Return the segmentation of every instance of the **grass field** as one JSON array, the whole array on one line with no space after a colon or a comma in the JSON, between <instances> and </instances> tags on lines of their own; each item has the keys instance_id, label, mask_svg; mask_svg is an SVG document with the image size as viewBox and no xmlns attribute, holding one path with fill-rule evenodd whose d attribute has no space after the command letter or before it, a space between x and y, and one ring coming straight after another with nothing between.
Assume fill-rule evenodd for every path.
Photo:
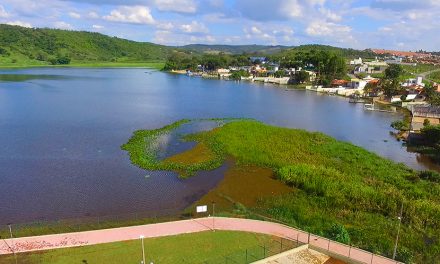
<instances>
[{"instance_id":1,"label":"grass field","mask_svg":"<svg viewBox=\"0 0 440 264\"><path fill-rule=\"evenodd\" d=\"M328 233L334 225L341 225L350 233L352 244L373 252L388 256L392 255L397 226L397 219L402 202L404 206L401 238L398 250L398 259L408 262L415 261L429 263L440 257L440 243L438 239L440 232L440 185L420 178L419 173L401 164L397 164L349 143L341 142L320 133L311 133L306 131L274 127L254 121L236 121L210 131L187 136L186 140L193 140L203 144L203 148L199 147L187 152L189 158L185 160L185 153L178 154L176 160L180 160L179 169L192 168L191 160L197 160L197 148L206 152L206 147L211 150L212 161L224 161L231 156L237 167L254 166L272 170L274 176L293 189L289 192L278 192L281 188L275 186L273 195L259 198L256 205L247 202L245 197L254 197L249 188L243 188L238 192L232 189L226 190L223 184L218 185L225 197L241 204L249 204L248 213L257 212L285 222L291 225L314 233L332 238ZM137 158L142 159L143 154L139 152ZM247 174L246 181L253 181ZM270 181L260 178L261 183ZM154 153L150 157L154 163ZM138 139L143 145L146 141ZM234 175L241 174L236 171Z\"/></svg>"},{"instance_id":2,"label":"grass field","mask_svg":"<svg viewBox=\"0 0 440 264\"><path fill-rule=\"evenodd\" d=\"M413 74L418 74L428 72L437 69L439 69L440 67L436 65L426 64L417 64L416 66L408 65L402 65L402 66L404 69L406 71Z\"/></svg>"},{"instance_id":3,"label":"grass field","mask_svg":"<svg viewBox=\"0 0 440 264\"><path fill-rule=\"evenodd\" d=\"M200 263L225 263L225 255L233 259L245 258L245 250L247 249L255 255L261 255L262 249L258 246L263 245L271 246L277 244L276 239L265 235L241 232L218 231L214 232L205 232L158 238L144 239L144 245L147 263L153 262L162 264L187 263L195 264ZM140 240L121 242L47 251L22 254L18 254L18 263L31 264L49 263L54 264L104 263L108 264L135 263L139 263L142 259L142 249ZM14 257L10 255L8 256L0 256L0 263L15 263Z\"/></svg>"}]
</instances>

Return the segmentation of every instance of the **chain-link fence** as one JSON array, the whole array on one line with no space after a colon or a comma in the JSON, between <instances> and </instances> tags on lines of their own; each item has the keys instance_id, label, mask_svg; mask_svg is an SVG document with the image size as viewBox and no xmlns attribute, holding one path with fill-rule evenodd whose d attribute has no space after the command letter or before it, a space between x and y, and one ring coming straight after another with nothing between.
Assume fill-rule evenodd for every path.
<instances>
[{"instance_id":1,"label":"chain-link fence","mask_svg":"<svg viewBox=\"0 0 440 264\"><path fill-rule=\"evenodd\" d=\"M252 247L237 251L231 254L211 259L205 260L199 264L246 264L261 260L284 252L298 247L303 244L291 238L276 238L265 242L264 244Z\"/></svg>"},{"instance_id":2,"label":"chain-link fence","mask_svg":"<svg viewBox=\"0 0 440 264\"><path fill-rule=\"evenodd\" d=\"M66 233L111 228L117 227L141 225L199 218L208 216L213 213L212 207L207 211L197 214L195 208L191 208L183 212L176 208L166 209L166 210L108 216L77 218L79 219L67 219L50 222L41 221L37 222L21 224L11 224L11 230L7 224L0 228L0 233L1 239L10 238L12 232L12 237L21 237L34 236L46 234ZM341 256L348 259L363 263L395 264L399 262L353 247L346 245L303 231L290 227L279 221L259 214L248 212L245 214L237 214L218 207L216 212L227 212L228 216L241 217L250 217L261 221L274 222L284 225L296 234L288 238L283 238L278 241L274 239L273 243L262 245L258 247L239 251L233 254L216 259L207 260L205 263L248 263L265 258L292 248L296 247L300 244L309 244L310 247L331 255ZM38 263L46 263L44 262L35 262Z\"/></svg>"}]
</instances>

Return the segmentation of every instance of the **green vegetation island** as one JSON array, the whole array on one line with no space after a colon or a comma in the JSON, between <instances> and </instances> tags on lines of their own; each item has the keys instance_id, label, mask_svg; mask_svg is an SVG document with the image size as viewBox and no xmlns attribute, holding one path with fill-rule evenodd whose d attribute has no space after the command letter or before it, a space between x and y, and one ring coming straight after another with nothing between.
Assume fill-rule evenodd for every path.
<instances>
[{"instance_id":1,"label":"green vegetation island","mask_svg":"<svg viewBox=\"0 0 440 264\"><path fill-rule=\"evenodd\" d=\"M430 171L418 172L411 169L402 164L398 164L349 143L338 141L321 133L270 126L254 120L230 120L210 131L183 136L181 140L198 142L196 146L184 152L162 159L157 158L155 139L193 120L183 120L160 129L136 131L131 139L121 147L128 152L133 163L141 168L151 170L174 170L184 177L189 177L201 170L212 170L226 162L229 166L224 179L217 187L200 200L200 202L216 201L219 211L226 215L241 214L247 217L269 217L295 227L387 256L392 256L398 225L398 217L402 213L402 222L397 259L409 263L433 263L440 258L439 252L440 216L440 195L439 174Z\"/></svg>"}]
</instances>

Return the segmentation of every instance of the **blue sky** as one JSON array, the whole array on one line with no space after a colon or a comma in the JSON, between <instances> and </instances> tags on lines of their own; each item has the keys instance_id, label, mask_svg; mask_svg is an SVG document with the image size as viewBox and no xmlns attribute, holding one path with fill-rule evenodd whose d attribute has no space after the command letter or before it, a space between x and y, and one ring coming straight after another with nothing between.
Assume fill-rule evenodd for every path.
<instances>
[{"instance_id":1,"label":"blue sky","mask_svg":"<svg viewBox=\"0 0 440 264\"><path fill-rule=\"evenodd\" d=\"M168 45L181 45L193 43L216 44L241 44L290 45L310 44L314 43L362 49L367 48L380 48L404 50L440 50L440 0L257 0L38 0L0 0L0 22L30 27L45 27L76 30L94 31L109 35L140 41L146 41Z\"/></svg>"}]
</instances>

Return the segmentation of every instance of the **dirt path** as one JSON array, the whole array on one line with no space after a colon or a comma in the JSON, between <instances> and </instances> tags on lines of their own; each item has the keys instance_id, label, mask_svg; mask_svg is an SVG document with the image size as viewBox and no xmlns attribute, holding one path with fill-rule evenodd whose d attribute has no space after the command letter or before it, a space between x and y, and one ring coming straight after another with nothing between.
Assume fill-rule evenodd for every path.
<instances>
[{"instance_id":1,"label":"dirt path","mask_svg":"<svg viewBox=\"0 0 440 264\"><path fill-rule=\"evenodd\" d=\"M396 262L364 251L334 242L328 240L281 224L256 220L218 217L209 217L196 219L146 225L80 232L10 239L0 240L0 254L8 254L25 252L91 245L122 241L139 239L142 234L146 238L169 236L181 234L214 230L241 231L266 234L298 241L323 250L328 250L334 253L367 263L390 264L396 264Z\"/></svg>"}]
</instances>

